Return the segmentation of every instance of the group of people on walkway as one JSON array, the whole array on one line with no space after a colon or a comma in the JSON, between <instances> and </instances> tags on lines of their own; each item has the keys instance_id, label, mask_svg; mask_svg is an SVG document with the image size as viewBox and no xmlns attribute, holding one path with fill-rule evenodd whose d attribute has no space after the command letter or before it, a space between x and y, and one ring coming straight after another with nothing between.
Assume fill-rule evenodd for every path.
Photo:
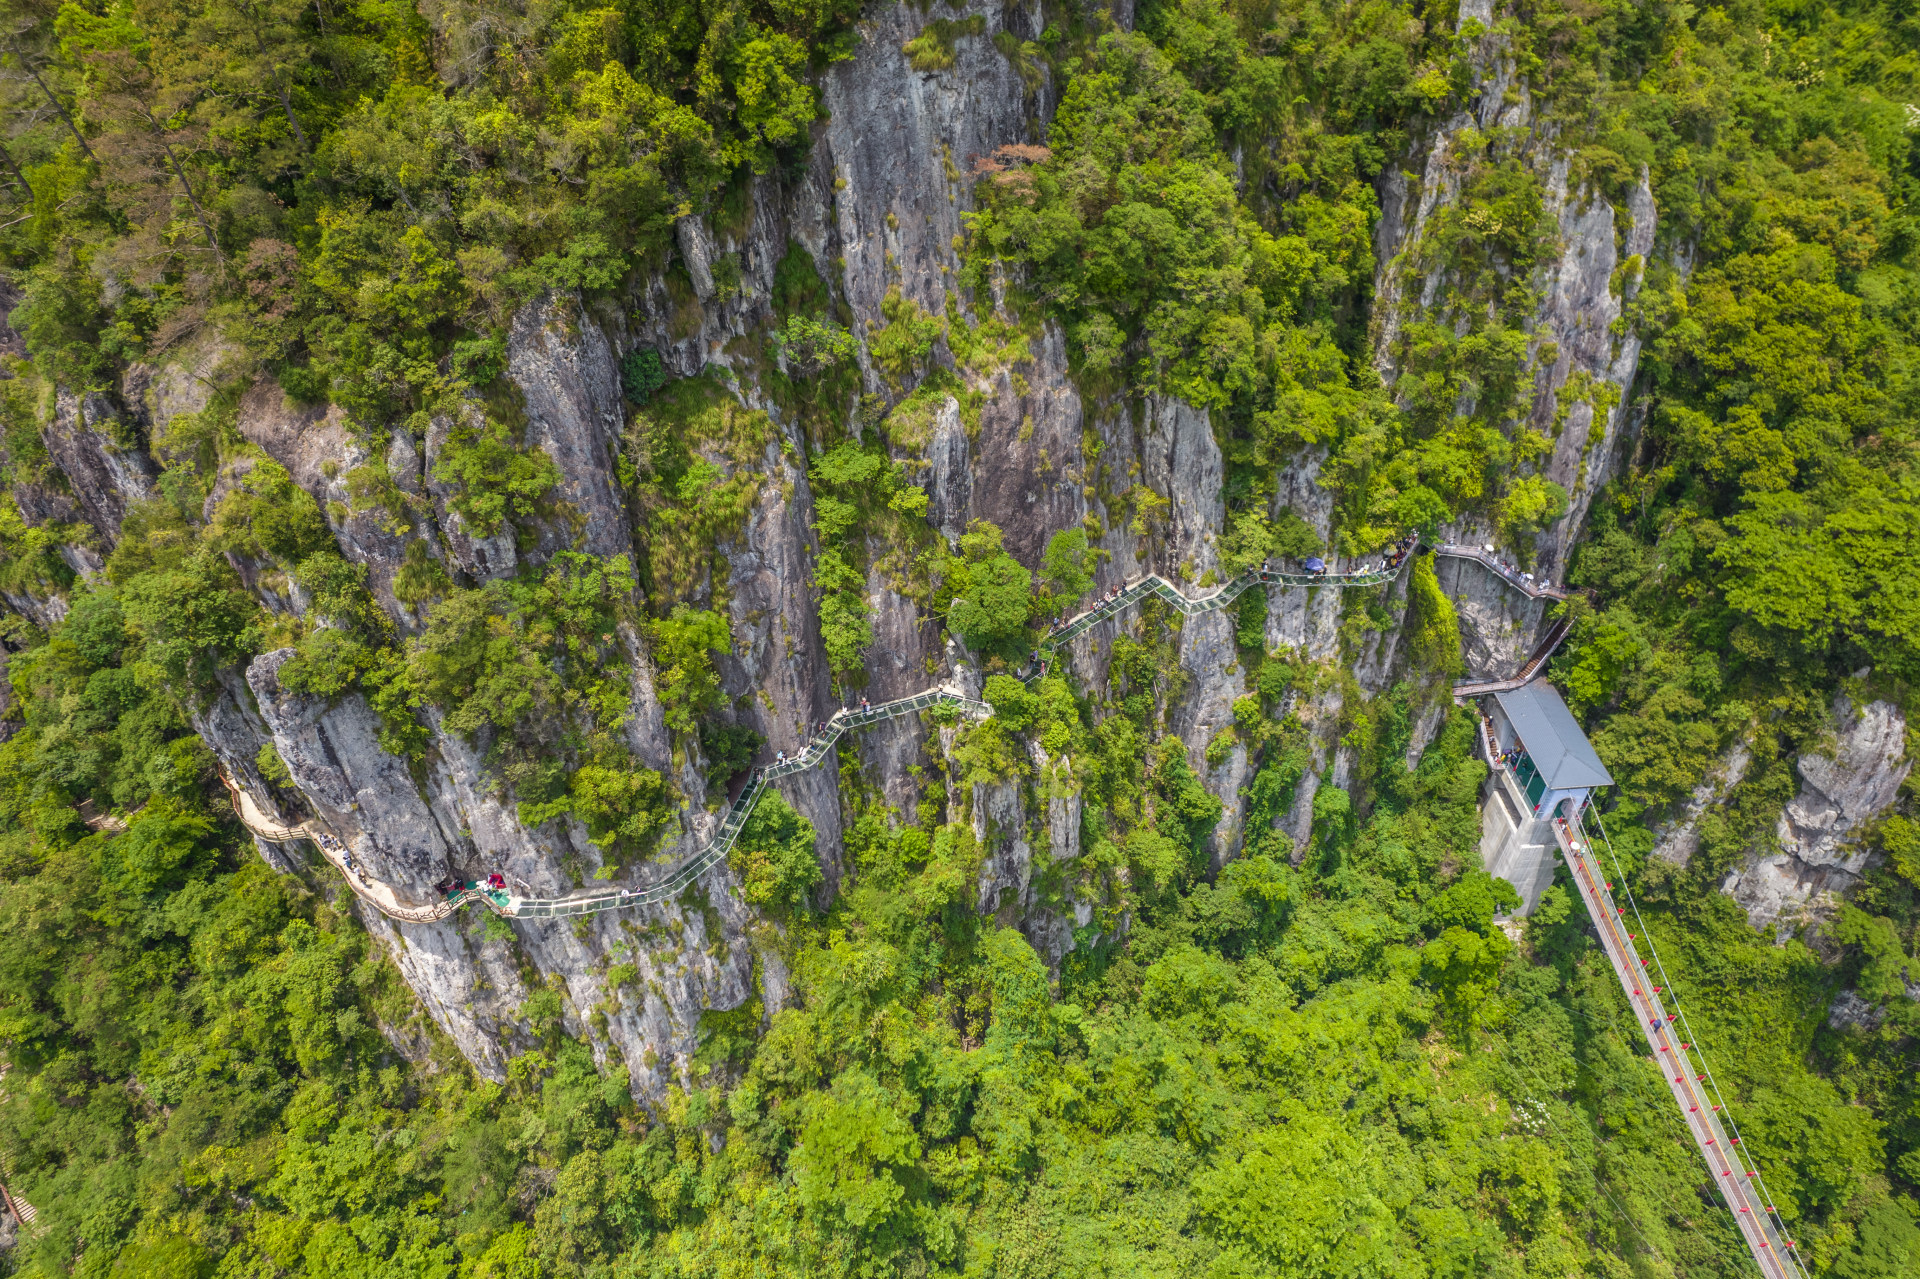
<instances>
[{"instance_id":1,"label":"group of people on walkway","mask_svg":"<svg viewBox=\"0 0 1920 1279\"><path fill-rule=\"evenodd\" d=\"M1353 574L1362 576L1378 572L1393 572L1418 548L1419 532L1409 532L1390 546L1380 560L1363 562L1349 571ZM1328 570L1326 564L1317 557L1311 557L1304 562L1307 570L1315 576L1325 576Z\"/></svg>"},{"instance_id":2,"label":"group of people on walkway","mask_svg":"<svg viewBox=\"0 0 1920 1279\"><path fill-rule=\"evenodd\" d=\"M1504 751L1495 751L1496 731L1492 719L1483 711L1481 715L1484 739L1490 757L1495 766L1504 768L1517 773L1522 762L1528 758L1523 748L1518 744Z\"/></svg>"},{"instance_id":3,"label":"group of people on walkway","mask_svg":"<svg viewBox=\"0 0 1920 1279\"><path fill-rule=\"evenodd\" d=\"M827 739L832 720L815 721L812 726L806 747L794 754L791 758L798 760L805 750ZM849 705L843 713L851 715L857 711L861 713L869 712L871 708L869 700L863 696L856 707ZM789 761L789 754L783 749L776 752L775 766L781 766Z\"/></svg>"},{"instance_id":4,"label":"group of people on walkway","mask_svg":"<svg viewBox=\"0 0 1920 1279\"><path fill-rule=\"evenodd\" d=\"M337 857L344 868L355 876L365 885L370 885L371 881L355 859L350 847L336 837L324 831L316 831L315 838L324 851L332 854Z\"/></svg>"},{"instance_id":5,"label":"group of people on walkway","mask_svg":"<svg viewBox=\"0 0 1920 1279\"><path fill-rule=\"evenodd\" d=\"M1504 576L1531 591L1537 588L1538 580L1534 574L1501 557L1492 544L1486 544L1480 550L1482 558Z\"/></svg>"},{"instance_id":6,"label":"group of people on walkway","mask_svg":"<svg viewBox=\"0 0 1920 1279\"><path fill-rule=\"evenodd\" d=\"M1383 569L1390 572L1396 570L1405 559L1417 549L1419 541L1419 533L1410 531L1391 547L1382 564Z\"/></svg>"}]
</instances>

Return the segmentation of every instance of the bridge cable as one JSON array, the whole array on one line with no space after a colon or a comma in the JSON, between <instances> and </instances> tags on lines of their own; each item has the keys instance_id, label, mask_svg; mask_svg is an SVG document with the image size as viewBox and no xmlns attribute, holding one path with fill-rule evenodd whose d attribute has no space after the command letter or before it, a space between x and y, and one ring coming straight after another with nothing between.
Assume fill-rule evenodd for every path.
<instances>
[{"instance_id":1,"label":"bridge cable","mask_svg":"<svg viewBox=\"0 0 1920 1279\"><path fill-rule=\"evenodd\" d=\"M1775 1250L1777 1256L1784 1257L1796 1272L1805 1272L1799 1261L1797 1244L1785 1233L1786 1222L1765 1181L1752 1148L1741 1134L1727 1098L1720 1088L1704 1050L1682 1006L1677 989L1666 971L1614 848L1597 811L1592 809L1596 827L1599 831L1648 951L1672 1000L1674 1017L1678 1019L1699 1062L1720 1114L1724 1116L1723 1125L1732 1132L1734 1142L1747 1150L1745 1162L1751 1170L1751 1182L1757 1183L1761 1200L1778 1227L1776 1232L1788 1248Z\"/></svg>"}]
</instances>

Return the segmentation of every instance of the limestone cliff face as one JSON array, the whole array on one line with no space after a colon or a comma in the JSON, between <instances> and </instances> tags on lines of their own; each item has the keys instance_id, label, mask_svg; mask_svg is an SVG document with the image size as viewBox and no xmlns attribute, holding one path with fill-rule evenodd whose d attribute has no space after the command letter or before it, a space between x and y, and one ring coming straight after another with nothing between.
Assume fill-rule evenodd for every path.
<instances>
[{"instance_id":1,"label":"limestone cliff face","mask_svg":"<svg viewBox=\"0 0 1920 1279\"><path fill-rule=\"evenodd\" d=\"M969 1L941 16L984 20L982 34L957 36L951 69L917 73L900 49L930 18L912 6L881 6L862 20L860 49L821 77L826 118L799 173L757 179L730 220L682 219L670 261L615 308L557 294L525 306L509 324L505 365L524 446L544 451L560 474L550 511L520 527L473 527L441 465L458 434L481 424L478 402L378 442L356 437L339 412L289 404L270 380L253 383L238 400L239 433L317 500L347 558L366 566L375 596L404 635L424 622L392 589L409 553L435 558L462 585L504 577L572 546L603 556L646 550L618 474L626 424L618 364L629 351L652 349L677 376L726 367L742 402L770 414L776 431L752 466L764 482L741 528L720 543L727 607L736 643L719 672L735 718L789 751L836 705L816 612L814 502L796 429L761 383L776 266L794 244L811 254L858 338L864 392L896 399L865 347L891 294L946 315L973 159L1007 143L1041 140L1058 92L1044 68L1019 67L994 45L996 32L1031 40L1044 27L1040 6ZM932 527L954 540L975 520L992 520L1027 565L1062 528L1097 529L1097 591L1152 570L1193 590L1219 578L1223 461L1209 415L1177 400L1085 400L1068 374L1065 336L1049 325L1014 366L955 371L974 395L935 406L923 438L888 442L928 492ZM361 911L435 1022L480 1071L495 1079L533 1038L520 1010L539 988L559 991L566 1027L630 1070L637 1092L653 1099L688 1077L702 1010L737 1008L758 989L770 1010L785 998L785 974L724 864L673 903L564 921L398 923ZM526 895L557 895L593 883L602 858L570 819L526 829L475 745L435 724L420 768L381 750L375 713L354 694L330 703L285 689L280 651L233 675L195 721L231 777L288 820L310 816L353 849L358 862L407 901L430 901L437 880L499 872ZM1573 493L1573 507L1535 549L1555 573L1618 449L1625 408L1599 409L1598 382L1630 390L1638 348L1609 331L1621 308L1621 262L1652 247L1651 198L1619 208L1570 186L1565 158L1535 144L1560 242L1537 279L1539 378L1529 420L1560 431L1544 471ZM1034 782L1072 764L1035 754L1029 779L955 790L946 799L984 846L974 900L1057 962L1092 916L1090 903L1041 891L1081 852L1080 800L1070 786ZM129 505L148 494L158 469L126 440L200 407L219 352L200 351L129 386L133 433L100 430L114 406L64 399L44 433L66 479L18 498L33 519L88 523L99 549L76 548L76 567L95 572ZM1381 177L1379 366L1390 375L1394 327L1433 303L1439 283L1410 272L1407 248L1458 190L1451 147L1465 125L1524 120L1529 107L1493 50L1482 95ZM1179 679L1162 721L1226 811L1213 841L1216 861L1236 856L1244 840L1249 759L1239 744L1206 760L1246 688L1230 614L1212 612L1178 624ZM725 797L708 792L696 746L667 732L643 635L622 632L631 674L626 738L638 759L670 776L686 800L682 824L651 862L623 869L614 884L646 886L710 839ZM949 681L978 691L981 668L878 569L866 587L874 635L860 692L878 702ZM1382 692L1406 670L1398 630L1404 582L1380 592L1388 621L1347 651L1338 590L1274 587L1268 598L1267 644L1349 666L1362 693ZM1441 582L1458 603L1471 672L1505 674L1531 647L1544 612L1473 565L1443 564ZM844 739L863 788L905 816L933 785L954 735L901 718ZM1304 848L1317 786L1345 784L1350 762L1338 747L1342 692L1335 686L1297 705L1313 736L1313 764L1281 826ZM816 829L830 893L843 870L840 758L781 784ZM1277 476L1277 501L1327 534L1334 498L1317 482L1325 451L1305 450ZM1074 679L1100 688L1120 622L1082 636L1066 657ZM271 741L298 791L275 793L254 762ZM1427 691L1410 759L1438 726L1445 691ZM1127 496L1138 483L1166 501L1148 512ZM305 870L296 852L262 847L284 870ZM283 613L306 607L292 591L267 603ZM14 603L52 617L59 601ZM844 420L870 430L850 397ZM1560 412L1568 386L1587 397Z\"/></svg>"},{"instance_id":2,"label":"limestone cliff face","mask_svg":"<svg viewBox=\"0 0 1920 1279\"><path fill-rule=\"evenodd\" d=\"M380 747L378 719L357 692L330 704L328 699L286 691L279 682L279 672L294 651L283 649L258 657L249 668L248 681L275 745L295 783L324 825L345 835L348 847L372 877L392 888L403 905L423 905L433 901L433 885L449 877L448 845L404 761Z\"/></svg>"},{"instance_id":3,"label":"limestone cliff face","mask_svg":"<svg viewBox=\"0 0 1920 1279\"><path fill-rule=\"evenodd\" d=\"M562 922L514 921L506 935L489 933L474 913L437 923L396 922L362 906L361 916L382 940L434 1019L482 1073L499 1080L512 1053L532 1041L516 1018L534 987L558 981L565 994L563 1017L570 1032L590 1036L600 1054L625 1061L639 1090L655 1097L679 1077L693 1054L701 1009L735 1007L750 995L751 949L744 940L751 924L724 866L674 903ZM569 892L601 862L583 830L568 819L528 831L486 776L478 753L457 735L438 731L422 777L379 746L377 718L357 694L332 702L286 691L277 681L290 649L256 658L247 675L267 731L317 821L349 847L359 865L406 904L429 904L436 883L452 872L469 879L497 870L521 894L546 897ZM697 845L689 834L669 849L661 864L675 864ZM635 970L621 983L610 982L608 968L623 961ZM229 736L223 725L209 724L215 736Z\"/></svg>"},{"instance_id":4,"label":"limestone cliff face","mask_svg":"<svg viewBox=\"0 0 1920 1279\"><path fill-rule=\"evenodd\" d=\"M1554 238L1532 282L1541 300L1530 325L1531 401L1523 417L1528 427L1549 437L1552 449L1537 471L1569 494L1568 511L1525 546L1541 576L1560 582L1592 499L1623 458L1641 342L1630 328L1614 331L1654 249L1657 214L1646 172L1621 206L1571 181L1571 156L1538 135L1523 145L1522 161L1536 178ZM1376 366L1390 384L1397 373L1397 338L1415 318L1458 319L1445 310L1446 271L1419 251L1435 212L1459 203L1463 173L1475 158L1462 139L1493 129L1523 129L1534 121L1525 80L1516 80L1503 36L1489 35L1479 41L1473 56L1478 90L1459 112L1413 142L1402 160L1385 166L1376 185L1382 213L1375 229L1376 268L1374 322ZM1468 521L1447 531L1455 540L1477 544L1495 540L1485 523ZM1464 0L1459 21L1492 24L1491 0Z\"/></svg>"},{"instance_id":5,"label":"limestone cliff face","mask_svg":"<svg viewBox=\"0 0 1920 1279\"><path fill-rule=\"evenodd\" d=\"M290 401L270 377L252 383L240 400L236 426L243 438L286 469L293 482L315 498L345 558L368 567L368 583L379 602L403 629L412 629L416 619L392 594L392 580L404 560L406 543L416 537L434 546L427 525L388 509L384 504L356 498L352 488L354 474L379 462L370 443L351 434L338 407L302 406ZM394 482L404 491L418 486L418 463L412 460L412 446L403 433L387 456L399 465L393 467Z\"/></svg>"},{"instance_id":6,"label":"limestone cliff face","mask_svg":"<svg viewBox=\"0 0 1920 1279\"><path fill-rule=\"evenodd\" d=\"M1913 766L1906 752L1906 717L1897 706L1882 700L1857 707L1843 695L1833 708L1834 736L1829 750L1804 752L1795 762L1801 788L1780 815L1775 832L1776 849L1755 856L1728 877L1722 888L1742 904L1755 926L1777 921L1792 927L1828 910L1833 900L1853 885L1866 867L1869 854L1855 842L1860 828L1891 805Z\"/></svg>"},{"instance_id":7,"label":"limestone cliff face","mask_svg":"<svg viewBox=\"0 0 1920 1279\"><path fill-rule=\"evenodd\" d=\"M1522 665L1537 641L1553 601L1531 598L1509 587L1479 563L1462 559L1436 559L1436 576L1442 589L1453 602L1461 623L1462 654L1468 676L1495 678L1510 676Z\"/></svg>"},{"instance_id":8,"label":"limestone cliff face","mask_svg":"<svg viewBox=\"0 0 1920 1279\"><path fill-rule=\"evenodd\" d=\"M1740 739L1715 764L1668 821L1657 830L1653 855L1680 867L1688 866L1701 841L1699 821L1712 808L1724 803L1738 784L1744 779L1752 760L1749 744Z\"/></svg>"},{"instance_id":9,"label":"limestone cliff face","mask_svg":"<svg viewBox=\"0 0 1920 1279\"><path fill-rule=\"evenodd\" d=\"M524 307L515 315L509 334L507 376L521 392L526 415L525 444L549 454L561 478L552 497L563 506L557 519L542 523L535 553L540 560L569 547L606 558L631 551L630 518L621 499L614 459L626 416L610 341L599 325L586 318L573 300L554 295L541 304Z\"/></svg>"},{"instance_id":10,"label":"limestone cliff face","mask_svg":"<svg viewBox=\"0 0 1920 1279\"><path fill-rule=\"evenodd\" d=\"M97 392L79 396L62 391L56 397L53 415L41 435L54 461L67 478L77 515L93 529L101 545L109 549L118 538L120 525L130 504L150 496L157 469L113 400Z\"/></svg>"}]
</instances>

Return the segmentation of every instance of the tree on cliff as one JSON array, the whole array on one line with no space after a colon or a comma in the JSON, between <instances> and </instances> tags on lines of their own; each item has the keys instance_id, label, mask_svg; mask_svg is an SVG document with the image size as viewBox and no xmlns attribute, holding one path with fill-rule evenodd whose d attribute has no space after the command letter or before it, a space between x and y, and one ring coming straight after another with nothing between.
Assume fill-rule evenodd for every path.
<instances>
[{"instance_id":1,"label":"tree on cliff","mask_svg":"<svg viewBox=\"0 0 1920 1279\"><path fill-rule=\"evenodd\" d=\"M947 625L962 641L977 652L1014 657L1026 642L1032 606L1032 573L1003 549L1001 529L987 521L977 519L960 539L960 556L946 561L953 598L947 610Z\"/></svg>"},{"instance_id":2,"label":"tree on cliff","mask_svg":"<svg viewBox=\"0 0 1920 1279\"><path fill-rule=\"evenodd\" d=\"M814 827L775 792L764 795L747 820L729 855L729 862L742 880L745 899L779 919L808 913L813 891L822 881Z\"/></svg>"}]
</instances>

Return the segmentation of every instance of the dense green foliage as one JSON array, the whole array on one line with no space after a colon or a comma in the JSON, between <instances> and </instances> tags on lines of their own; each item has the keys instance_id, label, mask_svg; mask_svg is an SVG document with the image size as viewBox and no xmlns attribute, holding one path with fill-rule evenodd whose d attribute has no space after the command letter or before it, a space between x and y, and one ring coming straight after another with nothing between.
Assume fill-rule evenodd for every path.
<instances>
[{"instance_id":1,"label":"dense green foliage","mask_svg":"<svg viewBox=\"0 0 1920 1279\"><path fill-rule=\"evenodd\" d=\"M1034 566L983 520L949 546L928 526L916 452L949 394L972 430L982 394L963 375L1020 360L1041 318L1060 321L1086 402L1164 391L1209 408L1227 460L1222 571L1325 549L1299 515L1272 507L1275 469L1302 446L1325 446L1339 552L1471 514L1520 553L1569 498L1539 471L1575 400L1604 411L1607 389L1567 386L1550 436L1530 427L1536 268L1554 247L1536 155L1545 136L1621 215L1644 167L1660 213L1658 252L1614 280L1651 376L1642 450L1597 502L1572 580L1594 590L1554 671L1617 779L1606 822L1744 1129L1816 1274L1891 1279L1920 1269L1920 1123L1908 957L1920 949L1920 842L1907 799L1866 837L1880 858L1829 927L1774 945L1714 889L1794 793L1793 754L1821 745L1835 694L1910 702L1920 656L1913 192L1916 18L1907 5L1524 0L1497 33L1527 89L1532 125L1453 134L1455 194L1395 265L1375 262L1376 180L1472 92L1483 33L1401 0L1156 0L1128 33L1060 8L1035 42L995 41L1021 74L1061 89L1048 139L978 157L959 290L1002 288L1012 315L934 314L894 289L861 333L798 244L775 269L774 328L741 343L790 434L715 373L669 381L658 351L629 352L618 479L637 519L634 557L526 554L512 578L466 585L419 539L391 587L418 624L398 629L333 534L352 515L408 536L417 509L381 461L390 440L446 437L432 474L468 531L530 549L570 520L503 375L508 317L554 286L604 307L666 263L676 217L743 218L747 176L799 165L818 109L817 71L854 47L845 0L624 6L19 0L7 9L4 263L29 357L0 356L6 484L62 486L36 426L53 389L107 386L122 366L217 326L233 384L264 370L297 401L337 405L370 460L345 478L354 510L324 509L237 432L230 392L145 441L167 469L90 585L59 552L84 526L28 526L22 496L0 495L0 588L72 603L50 632L7 622L14 734L0 746L0 1153L41 1220L11 1258L25 1274L513 1279L552 1275L1280 1274L1318 1279L1746 1275L1747 1263L1565 886L1510 937L1511 888L1479 871L1473 720L1453 713L1408 763L1431 693L1407 685L1370 699L1339 669L1266 648L1266 596L1243 596L1233 630L1247 689L1203 757L1245 763L1246 824L1236 832L1179 737L1178 619L1151 605L1111 648L1103 687L1001 674L1092 585L1100 528L1054 530ZM810 482L821 646L842 693L859 685L874 635L868 584L890 583L987 662L992 719L956 726L910 813L887 809L849 764L832 894L811 822L769 794L734 849L761 977L777 961L793 998L704 1016L694 1070L655 1107L634 1102L625 1065L564 1032L565 991L537 988L504 1086L478 1082L337 899L337 879L270 871L237 829L190 718L238 662L286 646L283 685L322 698L365 695L392 751L423 764L430 718L476 745L527 826L577 819L610 875L659 847L683 798L633 757L622 729L643 659L677 752L723 783L762 743L730 719L719 673L734 639L726 556L785 451ZM987 853L1017 835L1034 844L1032 897L1063 920L1090 905L1056 978L983 888ZM1652 826L1737 742L1753 757L1684 871L1648 859ZM1421 680L1457 663L1454 610L1419 559L1401 624ZM1080 812L1071 850L975 821L980 786ZM904 57L937 75L984 20L929 14ZM1115 519L1151 540L1169 496L1093 472ZM1826 1023L1843 987L1875 1006L1871 1030ZM524 968L507 929L468 925L491 961ZM1346 629L1393 623L1378 598L1353 595ZM302 619L262 608L253 585L313 601ZM636 966L611 965L608 999L637 1005ZM1435 288L1373 297L1378 268ZM1345 773L1323 770L1311 736L1332 730ZM1281 822L1305 808L1315 833L1299 852ZM859 398L861 345L887 394Z\"/></svg>"},{"instance_id":2,"label":"dense green foliage","mask_svg":"<svg viewBox=\"0 0 1920 1279\"><path fill-rule=\"evenodd\" d=\"M333 398L370 427L428 406L462 382L482 384L498 371L486 337L520 301L550 286L608 289L663 249L682 203L706 204L737 167L763 172L804 145L818 99L807 78L808 61L844 55L847 4L740 5L711 13L668 5L547 9L515 18L511 37L496 38L485 6L320 8L271 3L144 4L93 9L25 1L9 7L15 66L38 74L8 81L9 106L43 120L15 142L13 158L36 218L9 226L5 252L27 271L17 324L47 371L80 383L103 375L109 360L217 314L300 395ZM88 264L137 260L128 295L106 302ZM105 319L114 341L97 347L91 335Z\"/></svg>"},{"instance_id":3,"label":"dense green foliage","mask_svg":"<svg viewBox=\"0 0 1920 1279\"><path fill-rule=\"evenodd\" d=\"M777 794L769 794L755 806L729 856L740 878L746 900L780 919L808 911L811 894L822 880L813 827Z\"/></svg>"},{"instance_id":4,"label":"dense green foliage","mask_svg":"<svg viewBox=\"0 0 1920 1279\"><path fill-rule=\"evenodd\" d=\"M1003 532L987 521L976 521L959 540L960 555L946 560L947 582L953 596L947 610L947 623L952 632L972 648L1004 656L1017 656L1027 637L1027 624L1032 612L1032 572L1003 549Z\"/></svg>"},{"instance_id":5,"label":"dense green foliage","mask_svg":"<svg viewBox=\"0 0 1920 1279\"><path fill-rule=\"evenodd\" d=\"M1910 147L1916 48L1911 13L1865 4L1813 11L1777 5L1706 13L1696 23L1618 28L1622 51L1662 49L1644 86L1609 88L1592 106L1607 126L1587 153L1597 179L1622 182L1637 163L1650 164L1665 235L1698 243L1702 258L1690 279L1652 267L1629 312L1648 342L1653 394L1641 464L1602 494L1570 579L1598 592L1552 671L1593 725L1594 744L1620 784L1608 825L1647 897L1672 917L1662 942L1685 947L1686 962L1709 962L1715 944L1749 945L1730 924L1703 927L1700 907L1751 844L1771 838L1776 813L1797 788L1793 754L1826 749L1835 695L1912 703L1919 635L1912 551L1920 524L1914 333L1920 286L1910 208L1920 180ZM1823 943L1886 1021L1857 1035L1766 1045L1780 1066L1806 1046L1843 1092L1885 1120L1886 1166L1899 1184L1920 1185L1920 1129L1909 1050L1914 1004L1886 976L1920 949L1920 865L1899 855L1906 819L1893 816L1867 843L1885 852ZM1687 795L1736 745L1752 757L1736 787L1701 817L1701 845L1685 871L1646 858L1653 838L1641 819ZM1856 1218L1863 1254L1894 1256L1870 1242L1883 1217L1864 1211ZM1763 1035L1734 1025L1757 1059Z\"/></svg>"},{"instance_id":6,"label":"dense green foliage","mask_svg":"<svg viewBox=\"0 0 1920 1279\"><path fill-rule=\"evenodd\" d=\"M1491 922L1505 886L1455 860L1478 836L1472 718L1455 716L1412 774L1402 764L1409 708L1402 694L1367 709L1369 817L1329 820L1299 871L1255 849L1208 881L1193 856L1220 813L1172 751L1145 770L1132 734L1156 728L1154 662L1143 650L1109 715L1093 724L1064 686L994 686L1008 728L1078 754L1138 875L1127 945L1091 943L1055 993L1029 944L973 911L980 848L967 825L898 826L871 808L848 831L846 880L824 917L811 916L812 832L784 803L763 804L739 852L748 888L788 921L785 955L803 997L756 1040L716 1021L705 1075L650 1116L633 1107L621 1069L598 1070L537 994L525 1013L549 1038L515 1060L507 1086L475 1085L441 1046L433 1073L397 1059L378 1027L436 1037L345 915L238 847L207 786L191 776L117 835L87 833L56 801L64 722L37 717L5 748L9 839L0 962L12 1076L0 1130L43 1225L20 1259L38 1273L180 1275L414 1275L844 1273L946 1268L1009 1272L1278 1272L1320 1275L1611 1274L1624 1256L1662 1272L1740 1273L1731 1226L1692 1200L1697 1174L1607 971L1562 900L1532 925L1528 964ZM1803 1064L1828 974L1803 947L1772 948L1723 903L1669 926L1661 941L1698 981L1695 1014L1747 1104L1743 1118L1802 1236L1847 1279L1903 1274L1918 1232L1876 1186L1880 1124ZM54 635L65 679L106 684L127 644L111 604L94 602Z\"/></svg>"},{"instance_id":7,"label":"dense green foliage","mask_svg":"<svg viewBox=\"0 0 1920 1279\"><path fill-rule=\"evenodd\" d=\"M820 632L830 668L838 678L857 677L864 664L864 651L873 639L867 600L868 567L899 572L911 552L932 539L923 519L929 504L924 489L906 482L905 469L879 449L844 442L816 457L811 469L820 550L813 563L813 581L819 597ZM876 545L889 548L878 556L871 554Z\"/></svg>"}]
</instances>

